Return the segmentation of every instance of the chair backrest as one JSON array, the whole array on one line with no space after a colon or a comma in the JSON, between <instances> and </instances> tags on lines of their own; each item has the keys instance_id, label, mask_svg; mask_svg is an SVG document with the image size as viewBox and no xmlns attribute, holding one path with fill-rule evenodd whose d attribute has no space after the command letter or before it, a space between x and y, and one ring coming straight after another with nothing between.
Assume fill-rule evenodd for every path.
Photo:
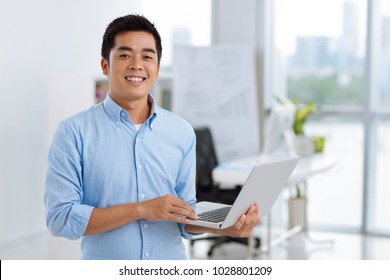
<instances>
[{"instance_id":1,"label":"chair backrest","mask_svg":"<svg viewBox=\"0 0 390 280\"><path fill-rule=\"evenodd\" d=\"M218 163L211 131L208 127L200 127L194 129L196 136L197 140L196 151L196 162L197 184L197 192L199 193L205 191L211 191L214 187L212 176L212 170L216 167Z\"/></svg>"}]
</instances>

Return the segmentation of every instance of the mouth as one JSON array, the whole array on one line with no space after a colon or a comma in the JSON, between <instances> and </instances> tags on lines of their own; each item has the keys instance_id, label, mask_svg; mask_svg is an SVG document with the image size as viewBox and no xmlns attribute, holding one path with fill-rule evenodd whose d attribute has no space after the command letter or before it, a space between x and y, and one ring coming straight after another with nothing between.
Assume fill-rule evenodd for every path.
<instances>
[{"instance_id":1,"label":"mouth","mask_svg":"<svg viewBox=\"0 0 390 280\"><path fill-rule=\"evenodd\" d=\"M130 82L134 82L138 83L142 82L147 78L136 76L125 76L125 79Z\"/></svg>"}]
</instances>

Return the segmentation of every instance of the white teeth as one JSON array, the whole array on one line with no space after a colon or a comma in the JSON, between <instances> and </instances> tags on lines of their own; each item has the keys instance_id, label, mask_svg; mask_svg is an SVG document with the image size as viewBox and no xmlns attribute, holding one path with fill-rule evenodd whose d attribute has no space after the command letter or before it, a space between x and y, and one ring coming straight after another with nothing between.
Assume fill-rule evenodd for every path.
<instances>
[{"instance_id":1,"label":"white teeth","mask_svg":"<svg viewBox=\"0 0 390 280\"><path fill-rule=\"evenodd\" d=\"M142 82L143 80L143 78L135 77L126 77L125 76L126 80L133 82Z\"/></svg>"}]
</instances>

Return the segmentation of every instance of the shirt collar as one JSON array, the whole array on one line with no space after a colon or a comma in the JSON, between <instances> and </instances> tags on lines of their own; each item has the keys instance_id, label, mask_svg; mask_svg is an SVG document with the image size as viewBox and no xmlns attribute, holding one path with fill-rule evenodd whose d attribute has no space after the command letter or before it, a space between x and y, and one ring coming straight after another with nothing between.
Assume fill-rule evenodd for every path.
<instances>
[{"instance_id":1,"label":"shirt collar","mask_svg":"<svg viewBox=\"0 0 390 280\"><path fill-rule=\"evenodd\" d=\"M113 120L116 123L121 121L121 112L128 114L128 113L119 106L111 97L109 93L108 93L103 103L105 110L107 113ZM149 128L152 129L152 124L157 115L156 108L156 103L152 95L148 94L148 103L151 107L151 113L147 121Z\"/></svg>"},{"instance_id":2,"label":"shirt collar","mask_svg":"<svg viewBox=\"0 0 390 280\"><path fill-rule=\"evenodd\" d=\"M157 108L155 100L152 95L149 94L148 97L148 103L150 104L151 108L151 113L147 121L148 121L148 125L151 130L152 128L152 124L157 115Z\"/></svg>"}]
</instances>

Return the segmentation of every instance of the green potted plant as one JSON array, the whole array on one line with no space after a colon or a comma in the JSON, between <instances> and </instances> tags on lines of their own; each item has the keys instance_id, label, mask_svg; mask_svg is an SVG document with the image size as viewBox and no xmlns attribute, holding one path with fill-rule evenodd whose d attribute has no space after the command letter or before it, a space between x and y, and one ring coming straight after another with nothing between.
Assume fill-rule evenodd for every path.
<instances>
[{"instance_id":1,"label":"green potted plant","mask_svg":"<svg viewBox=\"0 0 390 280\"><path fill-rule=\"evenodd\" d=\"M304 135L304 125L308 117L314 112L316 104L313 100L307 104L303 106L301 106L298 100L294 100L293 103L294 104L296 108L295 117L293 125L293 128L295 135Z\"/></svg>"},{"instance_id":2,"label":"green potted plant","mask_svg":"<svg viewBox=\"0 0 390 280\"><path fill-rule=\"evenodd\" d=\"M325 138L322 136L306 136L304 130L304 126L309 116L313 114L317 109L318 107L315 101L311 101L305 105L296 100L291 101L291 100L285 97L277 97L278 103L289 105L293 104L296 108L295 116L293 124L293 129L295 136L295 146L298 154L302 156L309 156L315 153L319 153L324 151Z\"/></svg>"}]
</instances>

